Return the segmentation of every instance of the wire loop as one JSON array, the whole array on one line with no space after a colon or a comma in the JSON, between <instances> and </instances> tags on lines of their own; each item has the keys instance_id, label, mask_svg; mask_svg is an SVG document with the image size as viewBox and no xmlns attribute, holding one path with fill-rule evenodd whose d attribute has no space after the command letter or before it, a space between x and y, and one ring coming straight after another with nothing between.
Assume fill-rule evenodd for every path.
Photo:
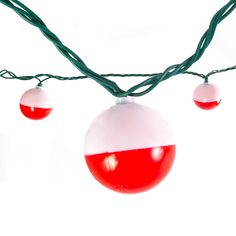
<instances>
[{"instance_id":1,"label":"wire loop","mask_svg":"<svg viewBox=\"0 0 236 236\"><path fill-rule=\"evenodd\" d=\"M76 53L63 44L59 38L51 31L47 27L40 17L18 0L0 0L1 3L15 11L18 14L26 21L40 30L46 38L54 44L54 45L61 53L65 57L83 74L83 76L71 77L56 76L48 74L41 74L34 76L22 76L18 77L12 72L5 70L0 71L0 77L7 79L15 79L26 80L37 79L40 85L47 80L52 78L60 80L76 80L88 78L88 77L94 80L108 91L114 96L118 97L131 96L142 96L153 90L159 83L179 74L190 74L201 77L208 83L208 78L214 74L236 69L236 66L220 70L215 70L205 75L187 71L192 65L200 59L211 42L214 36L217 27L229 14L233 12L236 7L236 0L231 0L226 4L213 16L208 29L201 38L194 54L179 64L172 65L166 68L165 72L150 74L99 74L90 69ZM115 82L106 78L107 77L150 77L139 84L133 86L126 91L122 90ZM144 90L140 92L136 91L142 89Z\"/></svg>"}]
</instances>

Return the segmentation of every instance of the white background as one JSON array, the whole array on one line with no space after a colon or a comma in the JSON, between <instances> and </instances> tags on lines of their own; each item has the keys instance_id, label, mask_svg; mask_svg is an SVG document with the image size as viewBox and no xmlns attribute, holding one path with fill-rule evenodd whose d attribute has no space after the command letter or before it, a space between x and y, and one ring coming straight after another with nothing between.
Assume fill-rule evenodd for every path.
<instances>
[{"instance_id":1,"label":"white background","mask_svg":"<svg viewBox=\"0 0 236 236\"><path fill-rule=\"evenodd\" d=\"M23 117L19 110L19 100L24 91L36 85L36 81L29 82L0 80L0 210L0 236L52 236L99 235L108 236L129 235L168 236L179 235L183 236L222 235L232 236L236 234L236 170L235 134L236 130L236 93L236 70L212 77L212 81L221 88L223 95L222 103L216 110L206 112L198 109L192 102L192 92L197 85L202 82L199 78L187 75L179 75L159 85L153 92L135 101L156 109L164 115L174 130L177 142L177 154L175 163L168 177L156 188L146 193L135 195L125 195L116 193L106 189L95 181L87 169L83 155L83 140L87 129L94 118L103 110L114 104L114 99L108 92L91 80L76 81L72 82L49 81L43 85L54 98L55 105L53 113L43 121L30 121ZM24 0L25 4L35 11L60 38L63 42L80 55L87 65L99 73L148 73L161 72L169 65L181 62L194 53L198 41L207 28L211 17L227 1L221 0L138 1L132 0L109 1L105 0L78 0L56 1ZM19 75L33 75L39 73L48 73L71 76L80 74L41 34L38 30L25 22L16 14L5 6L0 5L0 69L8 69ZM236 10L219 27L213 42L199 62L190 69L202 73L235 65L236 42ZM142 79L124 78L116 81L124 88L128 88Z\"/></svg>"}]
</instances>

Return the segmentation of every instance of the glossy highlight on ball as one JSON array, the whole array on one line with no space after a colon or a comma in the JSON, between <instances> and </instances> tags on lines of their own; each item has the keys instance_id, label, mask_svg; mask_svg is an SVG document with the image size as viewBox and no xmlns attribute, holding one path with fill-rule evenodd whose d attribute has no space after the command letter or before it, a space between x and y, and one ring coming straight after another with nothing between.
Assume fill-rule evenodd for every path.
<instances>
[{"instance_id":1,"label":"glossy highlight on ball","mask_svg":"<svg viewBox=\"0 0 236 236\"><path fill-rule=\"evenodd\" d=\"M176 146L173 137L172 131L163 117L156 111L148 107L128 101L124 97L121 102L103 112L94 120L87 133L85 139L85 159L88 167L91 173L98 182L104 186L114 191L121 193L129 193L131 194L143 192L151 189L161 182L168 174L173 164L175 158Z\"/></svg>"},{"instance_id":2,"label":"glossy highlight on ball","mask_svg":"<svg viewBox=\"0 0 236 236\"><path fill-rule=\"evenodd\" d=\"M210 110L215 108L220 104L221 100L217 101L207 102L201 102L194 100L194 103L200 108L204 110Z\"/></svg>"},{"instance_id":3,"label":"glossy highlight on ball","mask_svg":"<svg viewBox=\"0 0 236 236\"><path fill-rule=\"evenodd\" d=\"M198 107L204 110L210 110L214 109L220 104L221 100L221 94L219 89L216 85L208 83L203 83L196 87L193 94L193 100L197 107Z\"/></svg>"},{"instance_id":4,"label":"glossy highlight on ball","mask_svg":"<svg viewBox=\"0 0 236 236\"><path fill-rule=\"evenodd\" d=\"M52 109L53 108L43 108L31 107L20 104L20 108L23 115L28 118L34 120L39 120L45 118L51 113Z\"/></svg>"},{"instance_id":5,"label":"glossy highlight on ball","mask_svg":"<svg viewBox=\"0 0 236 236\"><path fill-rule=\"evenodd\" d=\"M170 170L174 161L175 153L175 145L174 145L160 147L132 150L109 153L103 153L94 155L86 156L86 161L89 168L95 179L99 181L103 185L108 188L118 192L125 193L137 193L145 191L150 189L154 187L163 180Z\"/></svg>"},{"instance_id":6,"label":"glossy highlight on ball","mask_svg":"<svg viewBox=\"0 0 236 236\"><path fill-rule=\"evenodd\" d=\"M32 120L40 120L45 118L51 113L53 108L52 107L51 100L47 92L40 87L36 87L28 90L23 94L20 100L20 109L23 115L28 118Z\"/></svg>"}]
</instances>

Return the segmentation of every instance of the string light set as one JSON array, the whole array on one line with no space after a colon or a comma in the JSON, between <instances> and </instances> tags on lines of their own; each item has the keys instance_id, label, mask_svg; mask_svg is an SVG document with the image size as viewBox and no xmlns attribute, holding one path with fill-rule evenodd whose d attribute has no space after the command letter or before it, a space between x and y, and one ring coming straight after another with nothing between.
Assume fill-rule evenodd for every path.
<instances>
[{"instance_id":1,"label":"string light set","mask_svg":"<svg viewBox=\"0 0 236 236\"><path fill-rule=\"evenodd\" d=\"M203 83L196 87L193 94L193 101L200 109L209 110L213 109L219 105L221 101L220 89L215 85L209 82L209 78L217 73L221 73L236 69L236 65L224 69L214 70L205 75L187 70L200 59L211 42L215 33L217 27L236 7L236 0L231 0L226 4L213 16L208 29L201 38L197 46L195 53L181 63L172 65L166 68L163 73L143 74L99 74L90 69L77 54L67 47L61 41L32 10L17 0L0 0L1 3L15 11L18 14L26 21L40 30L43 34L83 75L72 77L57 76L49 74L40 74L33 76L18 76L7 70L0 71L0 77L6 79L16 79L25 81L35 79L37 80L37 86L26 91L22 96L20 100L20 109L24 116L33 120L40 120L46 118L51 112L53 108L50 97L42 87L44 82L50 79L65 80L77 80L89 78L95 81L114 96L117 97L117 103L113 106L102 113L96 118L89 128L85 138L84 151L85 160L92 175L103 185L112 190L123 193L139 193L150 189L163 180L170 170L175 158L176 146L173 136L173 132L161 114L151 108L138 104L134 103L134 97L142 96L153 90L159 83L179 74L187 74L203 78ZM116 83L107 77L141 77L146 79L125 91L120 88Z\"/></svg>"}]
</instances>

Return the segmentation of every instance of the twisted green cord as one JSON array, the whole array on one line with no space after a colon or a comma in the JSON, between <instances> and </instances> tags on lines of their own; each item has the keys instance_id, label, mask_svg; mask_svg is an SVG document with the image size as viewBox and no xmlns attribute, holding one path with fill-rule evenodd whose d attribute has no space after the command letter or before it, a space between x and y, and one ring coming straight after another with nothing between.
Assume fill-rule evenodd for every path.
<instances>
[{"instance_id":1,"label":"twisted green cord","mask_svg":"<svg viewBox=\"0 0 236 236\"><path fill-rule=\"evenodd\" d=\"M236 7L236 0L231 0L220 9L213 17L210 23L208 30L204 33L199 42L196 50L194 54L181 63L167 67L165 71L161 73L147 74L98 74L87 67L80 57L74 52L63 44L60 40L53 32L49 30L44 22L31 10L22 3L17 0L0 0L0 2L13 10L29 23L38 28L44 35L47 39L51 41L60 52L64 56L85 76L71 77L54 76L49 74L41 74L34 76L24 76L18 77L14 74L6 70L0 71L0 77L7 79L14 78L24 80L29 80L35 78L38 80L40 85L46 80L53 78L60 80L72 80L88 78L88 77L94 80L116 97L133 96L143 96L155 88L159 83L179 74L189 74L196 75L202 78L207 82L209 77L214 74L236 69L235 66L221 70L215 70L205 75L187 71L195 62L199 60L204 53L206 49L210 44L214 36L217 27ZM149 77L149 78L125 91L120 88L116 83L106 78L107 77L130 77L134 76L139 77ZM135 92L142 88L143 88L143 92Z\"/></svg>"},{"instance_id":2,"label":"twisted green cord","mask_svg":"<svg viewBox=\"0 0 236 236\"><path fill-rule=\"evenodd\" d=\"M39 83L38 82L38 86L42 86L42 83L50 79L55 79L63 81L70 80L74 80L85 79L89 77L87 76L81 76L65 77L56 75L46 74L39 74L32 76L17 76L12 72L5 69L0 71L0 77L5 79L9 79L28 80L37 79ZM214 70L205 75L206 74L200 74L196 72L188 71L183 72L182 74L187 74L196 76L201 78L205 80L205 82L208 82L209 77L216 74L233 70L236 70L236 65L234 66L219 70ZM160 74L156 73L152 73L154 74L101 74L101 76L108 77L148 77L157 76Z\"/></svg>"}]
</instances>

